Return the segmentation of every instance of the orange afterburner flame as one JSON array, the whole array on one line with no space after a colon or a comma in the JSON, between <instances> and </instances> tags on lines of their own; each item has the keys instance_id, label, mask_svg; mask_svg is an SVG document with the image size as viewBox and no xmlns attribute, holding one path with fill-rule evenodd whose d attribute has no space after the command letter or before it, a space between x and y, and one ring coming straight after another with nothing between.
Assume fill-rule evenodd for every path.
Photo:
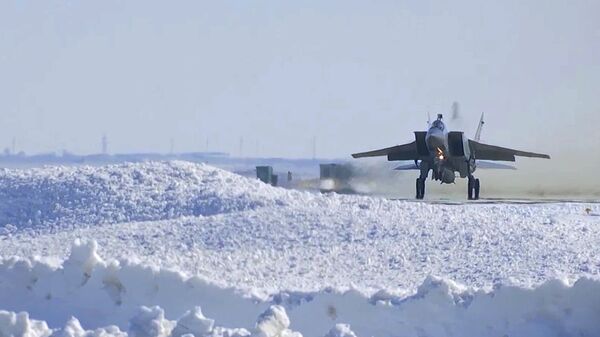
<instances>
[{"instance_id":1,"label":"orange afterburner flame","mask_svg":"<svg viewBox=\"0 0 600 337\"><path fill-rule=\"evenodd\" d=\"M439 160L443 160L444 159L444 155L442 150L438 147L437 146L438 158Z\"/></svg>"}]
</instances>

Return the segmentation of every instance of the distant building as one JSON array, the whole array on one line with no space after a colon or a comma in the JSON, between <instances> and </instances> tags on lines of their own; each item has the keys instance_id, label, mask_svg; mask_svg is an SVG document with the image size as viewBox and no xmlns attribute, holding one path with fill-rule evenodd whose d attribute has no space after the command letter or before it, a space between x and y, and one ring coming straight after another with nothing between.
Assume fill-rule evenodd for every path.
<instances>
[{"instance_id":1,"label":"distant building","mask_svg":"<svg viewBox=\"0 0 600 337\"><path fill-rule=\"evenodd\" d=\"M319 187L322 192L352 193L354 193L354 191L350 185L350 180L353 175L353 171L352 166L345 164L340 164L333 163L329 164L320 164L320 182Z\"/></svg>"},{"instance_id":2,"label":"distant building","mask_svg":"<svg viewBox=\"0 0 600 337\"><path fill-rule=\"evenodd\" d=\"M269 184L273 186L277 186L278 184L278 176L274 174L273 173L273 168L270 166L257 166L256 169L257 178L263 182L267 184Z\"/></svg>"}]
</instances>

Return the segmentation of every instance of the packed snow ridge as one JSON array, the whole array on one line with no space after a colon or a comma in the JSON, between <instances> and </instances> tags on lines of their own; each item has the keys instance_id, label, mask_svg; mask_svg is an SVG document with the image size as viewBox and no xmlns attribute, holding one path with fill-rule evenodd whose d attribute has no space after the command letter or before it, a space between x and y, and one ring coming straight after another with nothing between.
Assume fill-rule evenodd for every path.
<instances>
[{"instance_id":1,"label":"packed snow ridge","mask_svg":"<svg viewBox=\"0 0 600 337\"><path fill-rule=\"evenodd\" d=\"M573 282L581 277L599 277L600 263L597 247L600 240L600 204L557 203L533 205L491 204L442 205L349 195L323 194L277 188L206 165L177 162L159 162L91 167L51 167L36 169L2 171L0 222L11 225L0 226L0 256L44 256L62 259L68 255L69 243L79 238L96 240L104 257L117 259L128 258L161 268L176 269L190 275L200 275L221 286L232 286L247 292L272 294L282 289L309 292L329 287L340 289L355 288L368 295L384 288L416 289L428 275L436 275L475 287L490 287L498 283L531 287L555 278L566 278Z\"/></svg>"},{"instance_id":2,"label":"packed snow ridge","mask_svg":"<svg viewBox=\"0 0 600 337\"><path fill-rule=\"evenodd\" d=\"M600 258L597 251L600 240L600 204L557 203L538 205L481 204L443 205L358 196L327 195L276 188L210 166L180 162L160 162L89 167L51 167L21 170L0 170L0 336L185 336L366 336L600 336Z\"/></svg>"},{"instance_id":3,"label":"packed snow ridge","mask_svg":"<svg viewBox=\"0 0 600 337\"><path fill-rule=\"evenodd\" d=\"M474 336L598 336L600 332L600 281L582 279L573 284L560 281L550 281L534 289L499 286L489 292L465 287L450 281L430 277L411 295L399 296L383 291L367 297L355 291L338 292L330 290L313 293L280 293L264 300L243 296L232 289L220 288L200 278L189 277L167 270L159 270L121 261L107 261L98 255L96 242L76 242L68 259L59 265L53 265L34 259L5 259L0 264L0 303L5 311L0 311L0 336L139 336L162 337L201 336L228 337L258 336L262 337L339 336Z\"/></svg>"},{"instance_id":4,"label":"packed snow ridge","mask_svg":"<svg viewBox=\"0 0 600 337\"><path fill-rule=\"evenodd\" d=\"M185 216L211 215L256 208L276 203L283 194L281 190L271 189L255 180L247 179L229 172L201 164L182 162L152 162L145 163L110 165L99 167L86 166L70 167L48 167L23 170L17 169L0 169L0 226L11 225L18 227L29 227L59 225L113 223L169 219Z\"/></svg>"}]
</instances>

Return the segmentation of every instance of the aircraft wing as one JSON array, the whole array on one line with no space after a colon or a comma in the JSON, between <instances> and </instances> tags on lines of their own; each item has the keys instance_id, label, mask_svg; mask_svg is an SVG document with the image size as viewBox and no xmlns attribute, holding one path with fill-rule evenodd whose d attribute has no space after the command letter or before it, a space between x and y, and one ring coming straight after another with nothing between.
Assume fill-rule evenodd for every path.
<instances>
[{"instance_id":1,"label":"aircraft wing","mask_svg":"<svg viewBox=\"0 0 600 337\"><path fill-rule=\"evenodd\" d=\"M354 158L375 157L380 156L387 156L389 161L404 160L415 160L419 158L417 150L416 142L414 141L410 143L372 151L352 154L353 159Z\"/></svg>"},{"instance_id":2,"label":"aircraft wing","mask_svg":"<svg viewBox=\"0 0 600 337\"><path fill-rule=\"evenodd\" d=\"M500 147L481 143L471 140L469 140L470 149L474 155L475 159L480 160L505 161L515 161L516 156L536 158L541 158L550 159L549 155L523 151Z\"/></svg>"}]
</instances>

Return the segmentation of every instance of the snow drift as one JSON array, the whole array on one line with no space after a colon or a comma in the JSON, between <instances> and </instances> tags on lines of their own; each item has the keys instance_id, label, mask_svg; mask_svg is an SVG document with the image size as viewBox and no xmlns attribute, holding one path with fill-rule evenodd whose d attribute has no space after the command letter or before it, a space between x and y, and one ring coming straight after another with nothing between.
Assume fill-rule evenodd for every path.
<instances>
[{"instance_id":1,"label":"snow drift","mask_svg":"<svg viewBox=\"0 0 600 337\"><path fill-rule=\"evenodd\" d=\"M182 163L147 163L130 166L90 168L84 170L104 172L112 168L120 174L137 171L153 178L132 187L126 184L121 188L115 185L113 196L132 201L159 180L168 180L153 172L171 172L172 176L217 177L197 182L198 194L193 194L186 185L193 186L191 178L171 178L183 191L169 196L171 204L180 205L171 212L162 213L164 196L132 204L117 211L125 218L140 216L168 217L160 220L112 223L92 223L112 220L97 210L111 208L81 201L68 194L61 198L63 204L79 204L64 214L46 217L45 223L75 222L67 227L40 224L33 227L0 226L0 256L46 256L63 259L68 255L69 243L77 239L93 239L100 243L100 253L108 259L132 259L154 266L205 277L213 283L251 292L274 293L282 289L311 292L327 287L346 290L352 286L367 294L386 286L415 290L429 274L436 275L475 287L489 287L497 283L530 287L555 278L566 278L572 281L582 277L597 277L600 273L597 247L600 239L600 204L556 203L529 205L505 204L479 204L447 205L400 201L360 196L310 193L276 188L208 166ZM186 206L192 199L195 205L219 205L220 213L209 215L215 208L198 208L208 215L177 217L195 208ZM71 177L56 171L73 172L72 168L48 168L37 175ZM69 179L55 181L51 190L61 190L63 185L71 184ZM27 210L30 202L9 200L18 209ZM32 195L40 203L48 203L53 199ZM28 223L26 218L15 218L16 223ZM24 172L18 175L27 176L33 173Z\"/></svg>"},{"instance_id":2,"label":"snow drift","mask_svg":"<svg viewBox=\"0 0 600 337\"><path fill-rule=\"evenodd\" d=\"M129 164L100 167L49 167L36 170L0 170L0 311L0 336L262 336L481 336L600 336L600 262L597 248L600 241L600 204L557 203L540 205L481 204L445 205L356 196L325 195L276 188L205 165L178 162Z\"/></svg>"},{"instance_id":3,"label":"snow drift","mask_svg":"<svg viewBox=\"0 0 600 337\"><path fill-rule=\"evenodd\" d=\"M158 336L290 336L511 336L600 336L600 281L583 278L572 284L556 280L531 289L498 285L490 291L478 290L433 277L427 278L415 293L399 295L383 290L371 296L354 291L339 292L329 289L313 293L284 292L265 298L250 297L229 289L221 288L197 277L189 278L171 271L154 269L121 261L106 261L98 256L96 242L76 242L68 259L56 265L33 259L5 259L0 264L0 304L5 311L0 311L0 335L5 336Z\"/></svg>"},{"instance_id":4,"label":"snow drift","mask_svg":"<svg viewBox=\"0 0 600 337\"><path fill-rule=\"evenodd\" d=\"M92 330L85 330L77 318L71 317L62 328L54 329L49 328L46 322L33 319L25 312L17 313L5 311L0 311L0 336L18 337L16 336L39 337L124 337L128 336L137 337L179 337L188 336L235 337L301 337L302 335L289 329L289 321L284 308L277 306L272 306L260 316L254 329L250 331L242 328L232 329L212 326L215 321L204 317L200 307L196 307L192 310L186 312L182 317L175 321L166 320L164 310L157 306L151 307L141 306L138 311L131 319L129 323L128 333L121 331L119 327L113 325Z\"/></svg>"},{"instance_id":5,"label":"snow drift","mask_svg":"<svg viewBox=\"0 0 600 337\"><path fill-rule=\"evenodd\" d=\"M99 167L84 166L76 167L48 167L23 170L15 169L0 169L0 226L9 224L19 227L84 224L112 223L168 219L184 216L210 215L255 208L276 203L282 191L271 189L257 181L249 179L205 165L182 162L152 162L146 163L110 165Z\"/></svg>"}]
</instances>

